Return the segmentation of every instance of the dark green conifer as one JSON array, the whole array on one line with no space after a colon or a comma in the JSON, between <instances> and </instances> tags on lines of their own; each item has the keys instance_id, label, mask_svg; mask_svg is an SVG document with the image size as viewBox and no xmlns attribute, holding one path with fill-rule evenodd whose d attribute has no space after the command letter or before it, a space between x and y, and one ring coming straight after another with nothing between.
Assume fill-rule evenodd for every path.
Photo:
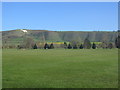
<instances>
[{"instance_id":1,"label":"dark green conifer","mask_svg":"<svg viewBox=\"0 0 120 90\"><path fill-rule=\"evenodd\" d=\"M83 49L83 45L81 44L79 48L82 49Z\"/></svg>"},{"instance_id":2,"label":"dark green conifer","mask_svg":"<svg viewBox=\"0 0 120 90\"><path fill-rule=\"evenodd\" d=\"M66 50L67 46L67 43L65 41L64 43L64 47Z\"/></svg>"},{"instance_id":3,"label":"dark green conifer","mask_svg":"<svg viewBox=\"0 0 120 90\"><path fill-rule=\"evenodd\" d=\"M51 43L49 48L52 49L54 49L54 47L53 43Z\"/></svg>"},{"instance_id":4,"label":"dark green conifer","mask_svg":"<svg viewBox=\"0 0 120 90\"><path fill-rule=\"evenodd\" d=\"M92 48L95 49L96 49L96 45L97 44L93 43Z\"/></svg>"},{"instance_id":5,"label":"dark green conifer","mask_svg":"<svg viewBox=\"0 0 120 90\"><path fill-rule=\"evenodd\" d=\"M120 36L119 34L115 41L116 48L119 48L120 50Z\"/></svg>"},{"instance_id":6,"label":"dark green conifer","mask_svg":"<svg viewBox=\"0 0 120 90\"><path fill-rule=\"evenodd\" d=\"M36 43L33 47L33 49L37 49L37 46Z\"/></svg>"},{"instance_id":7,"label":"dark green conifer","mask_svg":"<svg viewBox=\"0 0 120 90\"><path fill-rule=\"evenodd\" d=\"M77 46L76 43L73 47L73 49L77 49Z\"/></svg>"},{"instance_id":8,"label":"dark green conifer","mask_svg":"<svg viewBox=\"0 0 120 90\"><path fill-rule=\"evenodd\" d=\"M68 49L72 49L72 47L69 42L68 47Z\"/></svg>"},{"instance_id":9,"label":"dark green conifer","mask_svg":"<svg viewBox=\"0 0 120 90\"><path fill-rule=\"evenodd\" d=\"M46 43L45 42L44 49L49 49L49 45Z\"/></svg>"}]
</instances>

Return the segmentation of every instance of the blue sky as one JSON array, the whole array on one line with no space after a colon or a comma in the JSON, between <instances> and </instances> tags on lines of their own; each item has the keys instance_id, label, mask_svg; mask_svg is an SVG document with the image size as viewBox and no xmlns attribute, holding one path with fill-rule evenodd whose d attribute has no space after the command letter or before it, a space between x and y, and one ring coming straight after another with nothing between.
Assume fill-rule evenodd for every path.
<instances>
[{"instance_id":1,"label":"blue sky","mask_svg":"<svg viewBox=\"0 0 120 90\"><path fill-rule=\"evenodd\" d=\"M101 31L110 31L117 30L118 28L118 3L116 2L3 2L2 7L2 28L3 32L4 30L23 29L33 29L59 31Z\"/></svg>"}]
</instances>

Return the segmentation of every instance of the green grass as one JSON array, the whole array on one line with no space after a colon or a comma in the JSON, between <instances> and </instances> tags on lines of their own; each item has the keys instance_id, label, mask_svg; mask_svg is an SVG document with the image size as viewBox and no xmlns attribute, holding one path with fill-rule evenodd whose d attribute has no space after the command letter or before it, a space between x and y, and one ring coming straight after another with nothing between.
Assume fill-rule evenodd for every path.
<instances>
[{"instance_id":1,"label":"green grass","mask_svg":"<svg viewBox=\"0 0 120 90\"><path fill-rule=\"evenodd\" d=\"M26 50L4 49L3 52L3 88L117 88L118 86L118 50L116 49L98 49L94 50L90 49L80 50L66 50L62 49L48 50Z\"/></svg>"}]
</instances>

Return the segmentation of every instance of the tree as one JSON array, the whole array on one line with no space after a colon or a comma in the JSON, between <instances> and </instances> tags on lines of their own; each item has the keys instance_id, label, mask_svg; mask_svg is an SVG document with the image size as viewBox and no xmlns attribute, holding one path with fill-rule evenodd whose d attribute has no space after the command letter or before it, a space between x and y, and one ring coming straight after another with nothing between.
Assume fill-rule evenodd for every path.
<instances>
[{"instance_id":1,"label":"tree","mask_svg":"<svg viewBox=\"0 0 120 90\"><path fill-rule=\"evenodd\" d=\"M77 46L76 43L73 47L73 49L77 49Z\"/></svg>"},{"instance_id":2,"label":"tree","mask_svg":"<svg viewBox=\"0 0 120 90\"><path fill-rule=\"evenodd\" d=\"M118 47L120 50L120 36L119 34L115 41L115 45L117 49Z\"/></svg>"},{"instance_id":3,"label":"tree","mask_svg":"<svg viewBox=\"0 0 120 90\"><path fill-rule=\"evenodd\" d=\"M9 48L16 48L16 46L14 45L9 45Z\"/></svg>"},{"instance_id":4,"label":"tree","mask_svg":"<svg viewBox=\"0 0 120 90\"><path fill-rule=\"evenodd\" d=\"M115 39L115 45L117 49L118 47L118 38Z\"/></svg>"},{"instance_id":5,"label":"tree","mask_svg":"<svg viewBox=\"0 0 120 90\"><path fill-rule=\"evenodd\" d=\"M17 49L21 49L20 45L17 45Z\"/></svg>"},{"instance_id":6,"label":"tree","mask_svg":"<svg viewBox=\"0 0 120 90\"><path fill-rule=\"evenodd\" d=\"M49 45L46 43L45 42L44 49L49 49Z\"/></svg>"},{"instance_id":7,"label":"tree","mask_svg":"<svg viewBox=\"0 0 120 90\"><path fill-rule=\"evenodd\" d=\"M25 47L25 45L21 44L17 46L17 49L24 49Z\"/></svg>"},{"instance_id":8,"label":"tree","mask_svg":"<svg viewBox=\"0 0 120 90\"><path fill-rule=\"evenodd\" d=\"M67 43L65 41L64 43L64 47L66 50L67 46Z\"/></svg>"},{"instance_id":9,"label":"tree","mask_svg":"<svg viewBox=\"0 0 120 90\"><path fill-rule=\"evenodd\" d=\"M70 42L71 46L77 46L78 47L80 43L78 40L73 40L71 41Z\"/></svg>"},{"instance_id":10,"label":"tree","mask_svg":"<svg viewBox=\"0 0 120 90\"><path fill-rule=\"evenodd\" d=\"M111 43L109 43L108 48L111 49L113 48L113 44Z\"/></svg>"},{"instance_id":11,"label":"tree","mask_svg":"<svg viewBox=\"0 0 120 90\"><path fill-rule=\"evenodd\" d=\"M37 49L37 46L36 43L33 47L33 49Z\"/></svg>"},{"instance_id":12,"label":"tree","mask_svg":"<svg viewBox=\"0 0 120 90\"><path fill-rule=\"evenodd\" d=\"M53 43L51 43L49 49L54 49L54 47Z\"/></svg>"},{"instance_id":13,"label":"tree","mask_svg":"<svg viewBox=\"0 0 120 90\"><path fill-rule=\"evenodd\" d=\"M97 44L93 43L92 48L95 49L96 49L96 45Z\"/></svg>"},{"instance_id":14,"label":"tree","mask_svg":"<svg viewBox=\"0 0 120 90\"><path fill-rule=\"evenodd\" d=\"M83 45L81 44L79 48L82 49L83 49Z\"/></svg>"},{"instance_id":15,"label":"tree","mask_svg":"<svg viewBox=\"0 0 120 90\"><path fill-rule=\"evenodd\" d=\"M107 42L103 41L101 45L103 49L107 48L108 45Z\"/></svg>"},{"instance_id":16,"label":"tree","mask_svg":"<svg viewBox=\"0 0 120 90\"><path fill-rule=\"evenodd\" d=\"M89 49L91 48L91 44L89 40L88 39L87 37L84 41L84 48Z\"/></svg>"},{"instance_id":17,"label":"tree","mask_svg":"<svg viewBox=\"0 0 120 90\"><path fill-rule=\"evenodd\" d=\"M33 47L35 44L33 39L32 38L28 38L24 41L25 47L26 48L33 48Z\"/></svg>"},{"instance_id":18,"label":"tree","mask_svg":"<svg viewBox=\"0 0 120 90\"><path fill-rule=\"evenodd\" d=\"M72 47L69 42L68 47L68 49L72 49Z\"/></svg>"}]
</instances>

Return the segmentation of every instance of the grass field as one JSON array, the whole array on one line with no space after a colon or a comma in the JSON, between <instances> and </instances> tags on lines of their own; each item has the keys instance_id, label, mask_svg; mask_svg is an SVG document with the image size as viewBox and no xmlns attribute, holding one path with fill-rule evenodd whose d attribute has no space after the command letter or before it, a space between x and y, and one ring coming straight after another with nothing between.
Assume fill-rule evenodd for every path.
<instances>
[{"instance_id":1,"label":"grass field","mask_svg":"<svg viewBox=\"0 0 120 90\"><path fill-rule=\"evenodd\" d=\"M48 50L28 50L4 49L3 52L3 88L117 88L118 86L118 50L116 49L101 49L91 50L93 49L85 50L66 50L62 49Z\"/></svg>"}]
</instances>

